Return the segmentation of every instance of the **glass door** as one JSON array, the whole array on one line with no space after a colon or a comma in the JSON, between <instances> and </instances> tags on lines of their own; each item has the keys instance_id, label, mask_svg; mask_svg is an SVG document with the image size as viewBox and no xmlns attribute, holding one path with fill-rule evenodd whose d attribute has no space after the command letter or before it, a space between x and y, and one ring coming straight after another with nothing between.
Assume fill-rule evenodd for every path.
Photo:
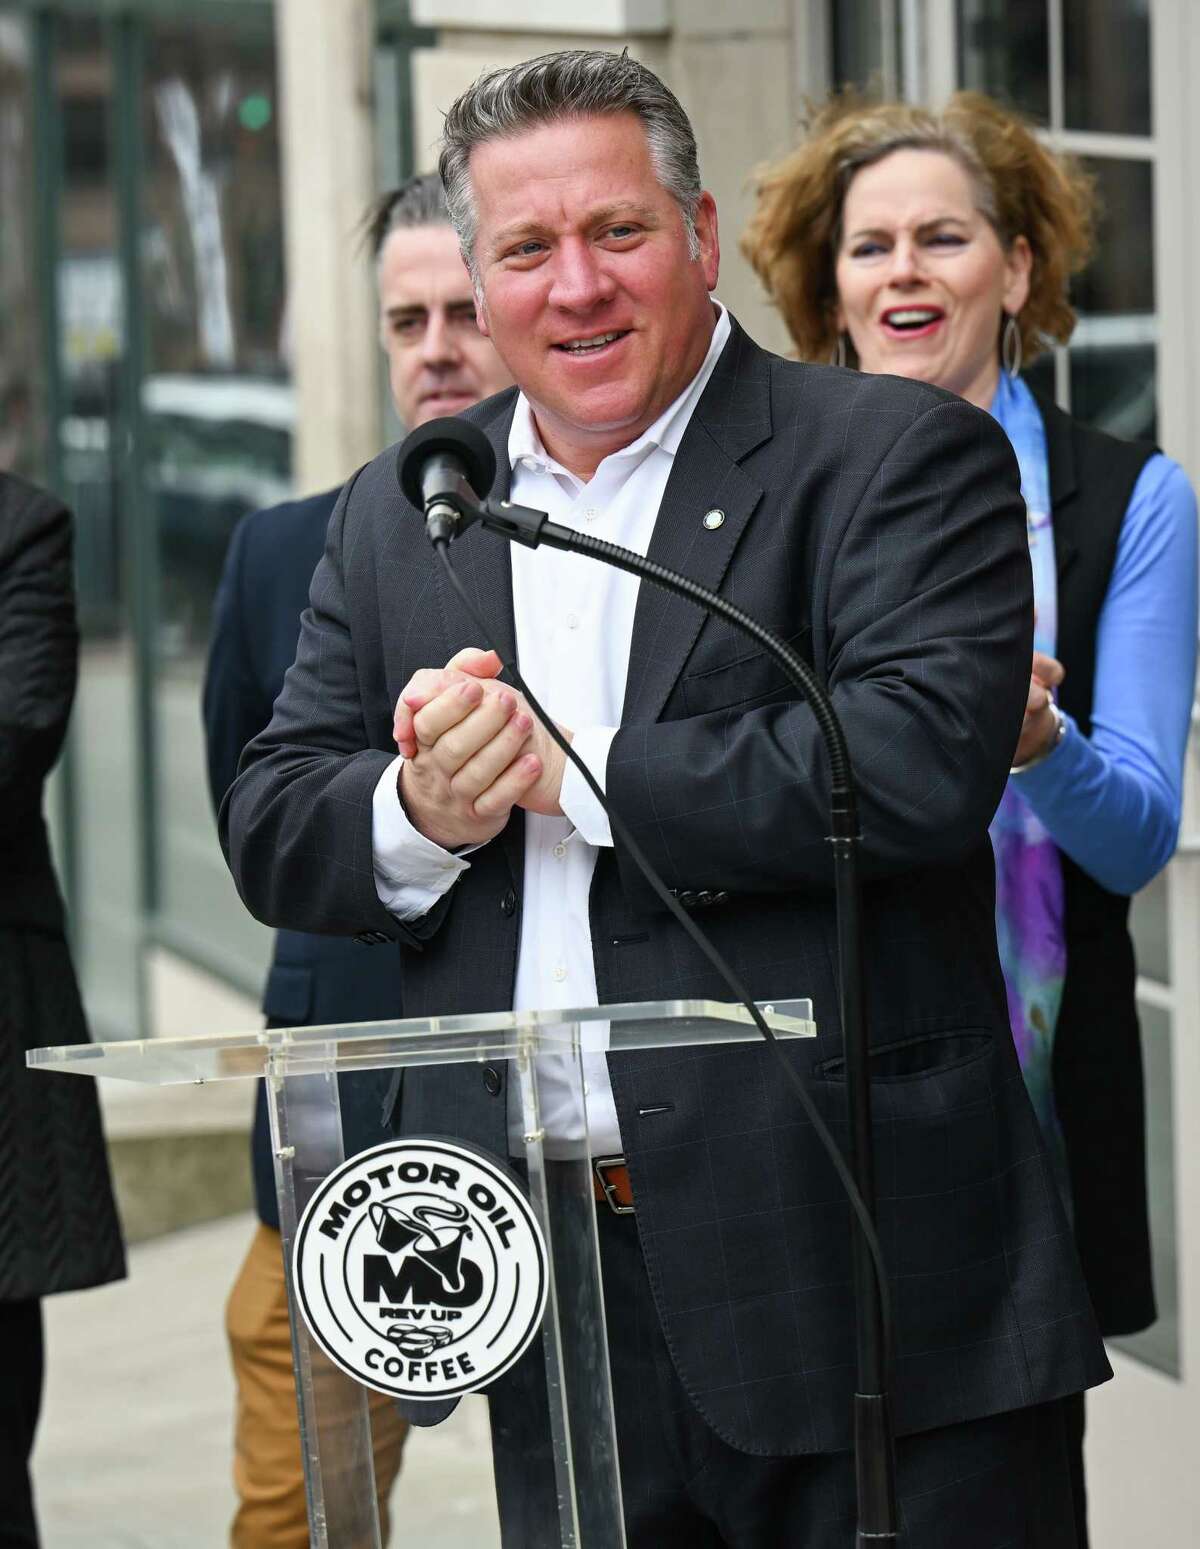
<instances>
[{"instance_id":1,"label":"glass door","mask_svg":"<svg viewBox=\"0 0 1200 1549\"><path fill-rule=\"evenodd\" d=\"M139 481L145 547L152 556L152 600L143 671L152 738L153 862L150 931L155 944L259 994L269 938L241 906L219 848L207 784L199 705L215 595L230 538L242 515L289 498L294 397L288 369L277 77L270 10L252 6L232 25L226 12L148 15L141 26L129 114L140 174L128 217L135 231L141 356L139 403L142 457Z\"/></svg>"},{"instance_id":2,"label":"glass door","mask_svg":"<svg viewBox=\"0 0 1200 1549\"><path fill-rule=\"evenodd\" d=\"M0 2L0 401L0 462L57 487L75 513L81 671L75 713L51 808L81 981L96 1034L109 1039L149 1033L147 966L152 949L163 948L257 996L268 956L269 936L242 909L219 851L206 781L199 701L213 602L230 534L243 513L289 497L294 404L288 369L274 38L270 5L13 5Z\"/></svg>"},{"instance_id":3,"label":"glass door","mask_svg":"<svg viewBox=\"0 0 1200 1549\"><path fill-rule=\"evenodd\" d=\"M94 1030L103 1037L134 1036L145 1021L141 947L145 855L140 816L141 767L134 684L139 563L128 475L130 440L122 393L128 368L125 294L116 185L114 54L106 26L95 15L39 13L31 22L40 86L35 128L46 185L38 268L45 295L48 439L45 475L61 492L75 514L77 592L81 641L79 684L65 764L69 845L68 878L76 961Z\"/></svg>"},{"instance_id":4,"label":"glass door","mask_svg":"<svg viewBox=\"0 0 1200 1549\"><path fill-rule=\"evenodd\" d=\"M45 374L42 368L41 289L38 285L34 257L37 219L34 117L37 94L35 80L37 65L32 31L23 18L0 11L0 469L34 481L44 474L45 442Z\"/></svg>"}]
</instances>

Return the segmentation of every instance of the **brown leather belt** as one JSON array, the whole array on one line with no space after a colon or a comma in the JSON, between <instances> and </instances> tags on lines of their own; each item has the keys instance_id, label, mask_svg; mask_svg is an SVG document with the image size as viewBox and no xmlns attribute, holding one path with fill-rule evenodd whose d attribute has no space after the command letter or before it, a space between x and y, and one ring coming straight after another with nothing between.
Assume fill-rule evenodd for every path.
<instances>
[{"instance_id":1,"label":"brown leather belt","mask_svg":"<svg viewBox=\"0 0 1200 1549\"><path fill-rule=\"evenodd\" d=\"M633 1213L635 1208L629 1170L622 1155L592 1158L593 1186L595 1197L598 1202L606 1202L615 1214L621 1215Z\"/></svg>"}]
</instances>

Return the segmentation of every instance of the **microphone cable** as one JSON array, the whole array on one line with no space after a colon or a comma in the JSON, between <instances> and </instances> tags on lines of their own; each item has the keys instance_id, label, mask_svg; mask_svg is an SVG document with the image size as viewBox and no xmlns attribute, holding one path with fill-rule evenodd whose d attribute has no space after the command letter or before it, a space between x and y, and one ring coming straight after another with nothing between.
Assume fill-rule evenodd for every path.
<instances>
[{"instance_id":1,"label":"microphone cable","mask_svg":"<svg viewBox=\"0 0 1200 1549\"><path fill-rule=\"evenodd\" d=\"M430 539L448 580L485 645L495 651L512 685L522 694L550 737L574 766L607 815L612 829L657 897L715 969L750 1016L771 1051L828 1156L854 1214L873 1265L880 1306L883 1370L891 1371L893 1347L892 1309L882 1250L871 1215L841 1149L760 1010L729 963L668 889L589 769L530 690L514 661L506 661L449 559L449 537L440 532ZM586 534L572 533L572 548L613 564L707 609L717 611L726 621L761 644L774 655L819 720L828 722L833 734L827 737L834 794L841 786L845 819L855 822L853 794L843 731L832 710L810 691L811 668L776 635L733 604L641 556Z\"/></svg>"}]
</instances>

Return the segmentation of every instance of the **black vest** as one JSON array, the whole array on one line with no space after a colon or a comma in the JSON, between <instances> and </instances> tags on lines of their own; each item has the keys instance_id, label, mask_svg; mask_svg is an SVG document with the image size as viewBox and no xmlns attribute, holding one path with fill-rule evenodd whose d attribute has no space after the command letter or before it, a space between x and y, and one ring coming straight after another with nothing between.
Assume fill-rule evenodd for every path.
<instances>
[{"instance_id":1,"label":"black vest","mask_svg":"<svg viewBox=\"0 0 1200 1549\"><path fill-rule=\"evenodd\" d=\"M1135 994L1136 966L1128 925L1130 899L1108 892L1063 855L1067 973L1054 1050L1054 1091L1068 1156L1077 1246L1101 1329L1106 1336L1136 1332L1155 1320L1146 1188L1143 1070ZM1090 734L1099 619L1115 561L1121 525L1137 479L1155 447L1123 442L1078 423L1054 406L1039 399L1046 430L1058 583L1058 654L1066 673L1058 700L1085 735Z\"/></svg>"}]
</instances>

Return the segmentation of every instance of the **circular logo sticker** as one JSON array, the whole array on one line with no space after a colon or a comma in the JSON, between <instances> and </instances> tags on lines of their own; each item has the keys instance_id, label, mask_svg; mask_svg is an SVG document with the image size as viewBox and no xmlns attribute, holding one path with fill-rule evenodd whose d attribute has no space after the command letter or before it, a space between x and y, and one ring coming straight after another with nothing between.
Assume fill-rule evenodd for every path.
<instances>
[{"instance_id":1,"label":"circular logo sticker","mask_svg":"<svg viewBox=\"0 0 1200 1549\"><path fill-rule=\"evenodd\" d=\"M547 1256L541 1229L525 1196L503 1167L482 1152L455 1142L417 1138L385 1143L348 1160L326 1178L302 1214L293 1251L294 1280L299 1307L312 1336L335 1364L364 1385L406 1399L444 1399L480 1390L512 1365L525 1350L540 1327L547 1295Z\"/></svg>"}]
</instances>

